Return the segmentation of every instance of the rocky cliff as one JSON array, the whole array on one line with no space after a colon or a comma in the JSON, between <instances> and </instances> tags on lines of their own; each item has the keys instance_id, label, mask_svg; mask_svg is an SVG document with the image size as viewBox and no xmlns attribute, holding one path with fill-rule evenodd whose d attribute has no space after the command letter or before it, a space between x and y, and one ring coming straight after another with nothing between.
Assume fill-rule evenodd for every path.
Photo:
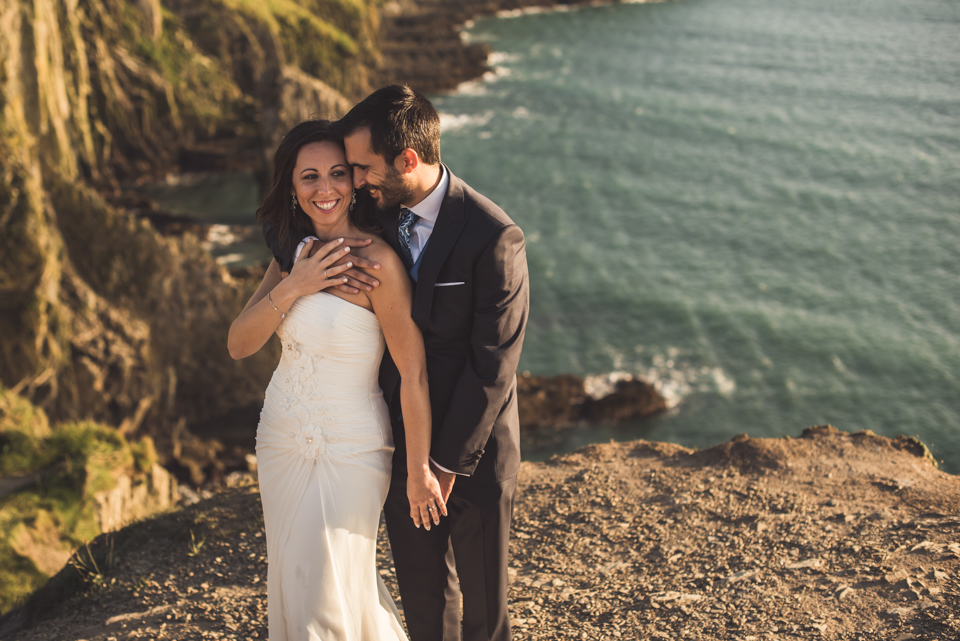
<instances>
[{"instance_id":1,"label":"rocky cliff","mask_svg":"<svg viewBox=\"0 0 960 641\"><path fill-rule=\"evenodd\" d=\"M230 360L223 345L226 330L255 285L229 277L204 251L193 235L162 238L152 227L110 204L122 201L119 184L174 170L203 154L215 161L218 151L243 156L251 167L266 173L269 152L288 127L311 114L337 115L349 104L343 95L357 96L368 90L376 57L377 14L365 2L284 0L265 4L246 0L177 2L102 0L5 1L0 10L0 279L0 382L44 409L54 421L90 418L118 427L122 433L153 435L164 461L179 460L201 480L203 466L211 462L209 447L190 437L189 426L259 398L276 355L275 347L239 365Z\"/></svg>"},{"instance_id":2,"label":"rocky cliff","mask_svg":"<svg viewBox=\"0 0 960 641\"><path fill-rule=\"evenodd\" d=\"M286 128L310 115L336 115L348 105L347 97L367 92L376 58L377 13L363 0L189 0L6 0L0 4L0 402L0 611L45 581L85 540L172 504L176 484L158 462L196 484L219 474L218 443L194 436L193 427L260 398L277 356L276 344L242 363L231 361L224 347L227 329L256 284L232 277L210 257L194 234L162 237L151 224L126 212L120 185L227 157L265 175L271 150Z\"/></svg>"}]
</instances>

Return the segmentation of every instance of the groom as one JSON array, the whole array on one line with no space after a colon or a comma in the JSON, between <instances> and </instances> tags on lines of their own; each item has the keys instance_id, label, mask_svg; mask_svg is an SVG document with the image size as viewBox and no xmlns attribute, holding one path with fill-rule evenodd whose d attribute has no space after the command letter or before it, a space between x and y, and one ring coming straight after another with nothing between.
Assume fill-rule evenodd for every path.
<instances>
[{"instance_id":1,"label":"groom","mask_svg":"<svg viewBox=\"0 0 960 641\"><path fill-rule=\"evenodd\" d=\"M368 191L378 207L384 238L405 261L414 284L413 318L424 334L433 424L431 462L445 496L449 516L429 531L413 526L406 494L406 459L399 373L388 352L381 363L380 384L390 409L395 445L392 480L384 510L408 630L412 641L459 641L461 637L461 593L463 641L510 639L507 599L508 540L520 461L516 374L529 308L528 277L523 233L498 206L472 189L440 162L440 120L429 100L405 86L387 86L368 96L339 121L356 189Z\"/></svg>"}]
</instances>

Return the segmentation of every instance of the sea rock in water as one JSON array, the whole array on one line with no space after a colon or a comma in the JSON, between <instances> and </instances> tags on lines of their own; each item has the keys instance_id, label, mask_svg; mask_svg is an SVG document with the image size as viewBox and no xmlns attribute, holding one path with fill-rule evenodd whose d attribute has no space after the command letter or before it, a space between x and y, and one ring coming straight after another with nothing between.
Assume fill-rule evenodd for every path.
<instances>
[{"instance_id":1,"label":"sea rock in water","mask_svg":"<svg viewBox=\"0 0 960 641\"><path fill-rule=\"evenodd\" d=\"M615 384L612 391L600 398L594 398L587 393L582 377L567 374L553 377L535 376L524 373L518 377L518 397L521 428L534 429L538 428L568 426L582 421L601 422L618 422L648 416L668 409L667 402L654 386L641 379L635 378L620 380Z\"/></svg>"},{"instance_id":2,"label":"sea rock in water","mask_svg":"<svg viewBox=\"0 0 960 641\"><path fill-rule=\"evenodd\" d=\"M536 427L548 425L567 424L579 420L583 403L586 397L583 378L572 375L562 375L553 377L537 376L522 373L517 379L520 427Z\"/></svg>"},{"instance_id":3,"label":"sea rock in water","mask_svg":"<svg viewBox=\"0 0 960 641\"><path fill-rule=\"evenodd\" d=\"M617 422L647 416L668 409L667 401L654 386L643 380L635 378L631 380L622 380L617 382L613 392L599 399L587 398L583 405L581 415L585 418L595 421Z\"/></svg>"}]
</instances>

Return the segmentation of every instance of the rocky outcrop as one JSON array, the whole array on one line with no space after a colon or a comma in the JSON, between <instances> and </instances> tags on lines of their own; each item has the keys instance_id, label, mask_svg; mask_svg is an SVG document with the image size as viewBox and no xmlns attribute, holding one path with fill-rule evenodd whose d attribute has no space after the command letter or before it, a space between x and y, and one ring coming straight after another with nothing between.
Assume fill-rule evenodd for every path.
<instances>
[{"instance_id":1,"label":"rocky outcrop","mask_svg":"<svg viewBox=\"0 0 960 641\"><path fill-rule=\"evenodd\" d=\"M521 431L521 447L528 454L538 455L562 446L574 427L595 424L613 425L654 415L669 409L669 404L653 384L629 375L594 376L587 379L573 375L562 375L553 377L535 376L525 373L517 377L519 415Z\"/></svg>"},{"instance_id":2,"label":"rocky outcrop","mask_svg":"<svg viewBox=\"0 0 960 641\"><path fill-rule=\"evenodd\" d=\"M320 118L334 120L346 114L352 103L340 93L322 81L295 67L284 65L277 80L278 99L273 104L265 107L262 117L262 133L265 152L269 154L275 149L284 135L295 125L307 119Z\"/></svg>"},{"instance_id":3,"label":"rocky outcrop","mask_svg":"<svg viewBox=\"0 0 960 641\"><path fill-rule=\"evenodd\" d=\"M179 496L176 481L165 469L155 464L146 475L119 474L114 488L94 494L91 499L96 528L95 532L113 532L133 522L176 507ZM75 552L73 545L63 537L63 526L50 511L40 510L30 522L20 522L9 536L10 548L22 562L32 563L41 574L51 576L60 571ZM0 509L0 514L10 515Z\"/></svg>"},{"instance_id":4,"label":"rocky outcrop","mask_svg":"<svg viewBox=\"0 0 960 641\"><path fill-rule=\"evenodd\" d=\"M584 378L573 375L562 375L554 377L535 376L525 373L518 376L518 401L521 429L532 430L555 428L588 421L593 422L615 423L648 416L669 409L666 400L653 385L641 379L632 377L622 377L603 387L603 391L595 397L587 392Z\"/></svg>"},{"instance_id":5,"label":"rocky outcrop","mask_svg":"<svg viewBox=\"0 0 960 641\"><path fill-rule=\"evenodd\" d=\"M176 507L179 497L177 480L159 465L153 464L146 473L135 476L123 474L116 478L116 487L94 494L96 520L101 532L111 532L131 523L152 515Z\"/></svg>"},{"instance_id":6,"label":"rocky outcrop","mask_svg":"<svg viewBox=\"0 0 960 641\"><path fill-rule=\"evenodd\" d=\"M59 571L77 548L102 532L113 531L131 522L174 507L178 497L177 484L172 475L157 463L157 454L152 441L146 437L129 442L114 428L86 421L61 423L51 427L45 413L18 395L0 387L0 552L0 611L6 610Z\"/></svg>"}]
</instances>

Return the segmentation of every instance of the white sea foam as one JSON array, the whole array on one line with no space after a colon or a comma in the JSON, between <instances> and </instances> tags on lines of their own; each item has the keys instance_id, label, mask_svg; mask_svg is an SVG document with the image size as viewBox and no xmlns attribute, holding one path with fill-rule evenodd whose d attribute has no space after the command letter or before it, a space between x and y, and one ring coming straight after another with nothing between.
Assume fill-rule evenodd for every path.
<instances>
[{"instance_id":1,"label":"white sea foam","mask_svg":"<svg viewBox=\"0 0 960 641\"><path fill-rule=\"evenodd\" d=\"M210 250L215 247L221 247L231 245L239 240L237 236L229 225L215 224L209 227L205 241L202 244L205 249Z\"/></svg>"},{"instance_id":2,"label":"white sea foam","mask_svg":"<svg viewBox=\"0 0 960 641\"><path fill-rule=\"evenodd\" d=\"M585 376L584 381L584 388L587 394L596 400L602 398L613 392L617 383L621 381L629 381L634 379L634 375L628 372L617 371L605 374Z\"/></svg>"},{"instance_id":3,"label":"white sea foam","mask_svg":"<svg viewBox=\"0 0 960 641\"><path fill-rule=\"evenodd\" d=\"M508 76L512 73L508 67L499 66L495 66L478 79L460 83L454 92L461 95L476 96L486 95L488 92L488 85Z\"/></svg>"},{"instance_id":4,"label":"white sea foam","mask_svg":"<svg viewBox=\"0 0 960 641\"><path fill-rule=\"evenodd\" d=\"M462 95L477 96L485 95L487 92L487 87L485 81L482 79L463 82L458 85L455 92Z\"/></svg>"},{"instance_id":5,"label":"white sea foam","mask_svg":"<svg viewBox=\"0 0 960 641\"><path fill-rule=\"evenodd\" d=\"M535 6L517 9L505 10L498 11L495 15L499 18L514 18L528 15L546 13L559 13L575 11L583 9L606 6L618 3L629 4L641 4L663 2L667 0L595 0L592 2L587 2L575 6L567 5L541 6Z\"/></svg>"},{"instance_id":6,"label":"white sea foam","mask_svg":"<svg viewBox=\"0 0 960 641\"><path fill-rule=\"evenodd\" d=\"M220 265L227 265L241 261L248 257L244 254L240 253L231 253L216 258L216 262Z\"/></svg>"},{"instance_id":7,"label":"white sea foam","mask_svg":"<svg viewBox=\"0 0 960 641\"><path fill-rule=\"evenodd\" d=\"M724 396L731 396L736 391L736 382L720 367L695 366L680 359L680 351L676 348L669 348L666 353L653 356L649 367L638 366L632 372L618 369L608 373L586 376L584 380L585 391L593 398L599 399L613 392L618 382L640 379L652 385L664 398L668 407L672 408L678 405L687 397L694 393L717 393ZM614 358L614 366L621 366L624 358Z\"/></svg>"},{"instance_id":8,"label":"white sea foam","mask_svg":"<svg viewBox=\"0 0 960 641\"><path fill-rule=\"evenodd\" d=\"M484 126L490 122L494 115L493 110L488 110L480 114L450 114L442 112L438 114L440 119L441 129L443 133L463 129L469 127L480 127Z\"/></svg>"},{"instance_id":9,"label":"white sea foam","mask_svg":"<svg viewBox=\"0 0 960 641\"><path fill-rule=\"evenodd\" d=\"M492 67L497 67L495 66L516 62L521 60L522 56L518 54L513 54L505 52L499 52L495 51L488 54L487 63Z\"/></svg>"}]
</instances>

